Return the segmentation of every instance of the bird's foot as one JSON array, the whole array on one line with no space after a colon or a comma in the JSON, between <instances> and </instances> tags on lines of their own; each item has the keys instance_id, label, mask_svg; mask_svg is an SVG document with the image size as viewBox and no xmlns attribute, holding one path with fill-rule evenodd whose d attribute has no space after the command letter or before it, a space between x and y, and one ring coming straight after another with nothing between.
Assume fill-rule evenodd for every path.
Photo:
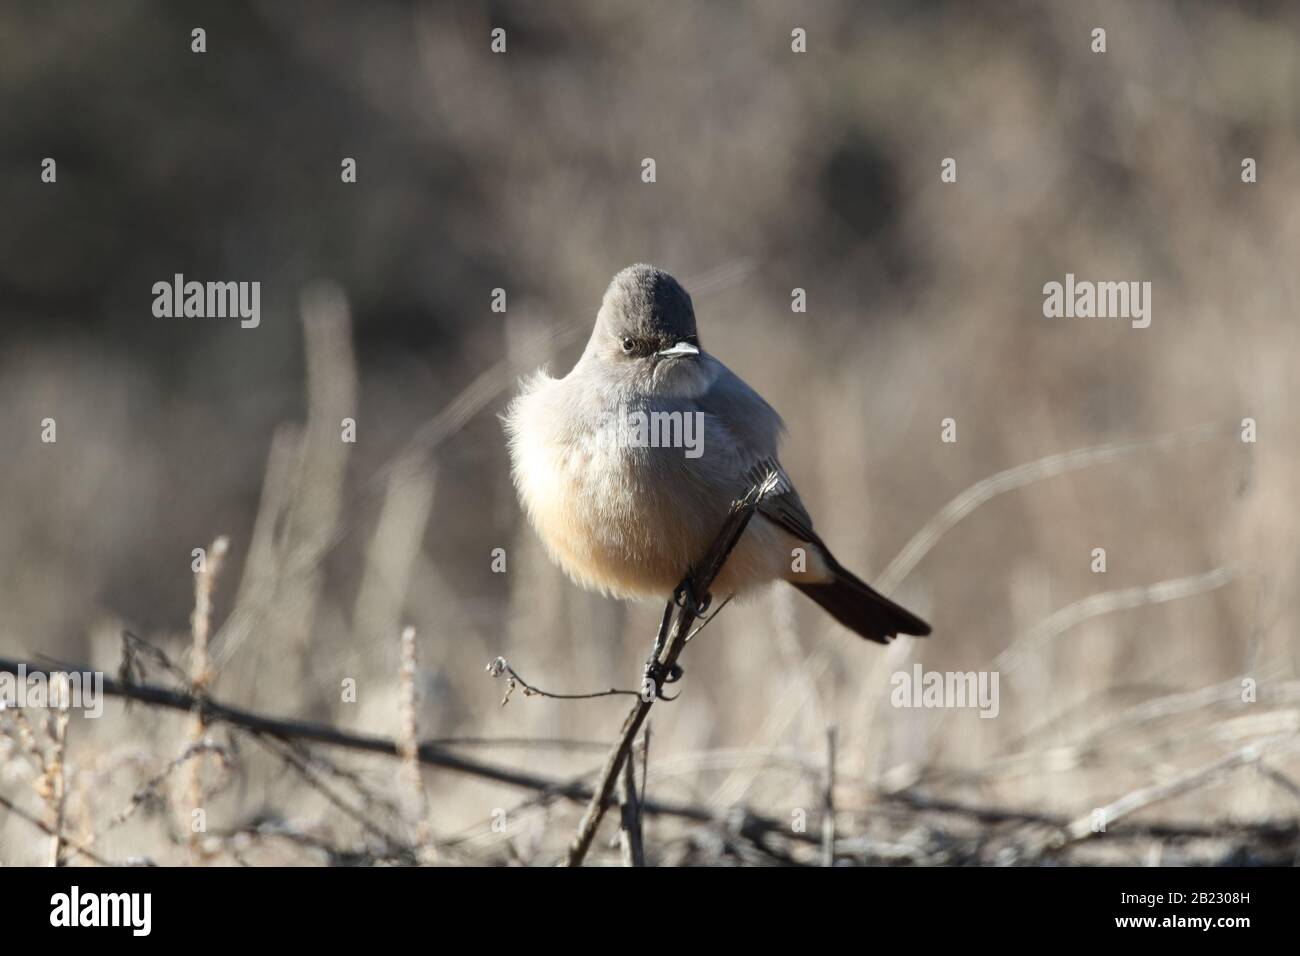
<instances>
[{"instance_id":1,"label":"bird's foot","mask_svg":"<svg viewBox=\"0 0 1300 956\"><path fill-rule=\"evenodd\" d=\"M643 698L647 700L661 700L670 701L676 699L676 695L671 697L663 694L662 689L664 685L676 683L683 677L684 671L680 665L674 663L666 668L657 658L652 658L646 662L643 674L642 691Z\"/></svg>"},{"instance_id":2,"label":"bird's foot","mask_svg":"<svg viewBox=\"0 0 1300 956\"><path fill-rule=\"evenodd\" d=\"M707 593L698 602L694 601L694 583L692 578L688 576L674 590L672 600L677 607L685 609L693 602L692 612L695 617L703 618L712 601L712 593Z\"/></svg>"}]
</instances>

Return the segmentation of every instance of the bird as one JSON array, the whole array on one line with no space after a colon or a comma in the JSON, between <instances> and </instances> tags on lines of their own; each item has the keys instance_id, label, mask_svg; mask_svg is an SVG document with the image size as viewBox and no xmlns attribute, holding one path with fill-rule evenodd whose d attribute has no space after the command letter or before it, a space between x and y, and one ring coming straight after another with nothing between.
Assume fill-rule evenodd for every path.
<instances>
[{"instance_id":1,"label":"bird","mask_svg":"<svg viewBox=\"0 0 1300 956\"><path fill-rule=\"evenodd\" d=\"M657 267L638 263L617 272L604 293L589 340L572 370L558 379L544 367L524 379L503 415L513 481L523 508L551 558L581 587L621 599L667 598L709 550L733 503L747 491L756 474L771 473L776 481L713 582L711 591L740 598L776 581L788 582L855 634L885 645L898 635L927 636L929 624L881 594L838 562L819 533L776 453L786 427L780 416L753 388L701 346L692 298L675 278Z\"/></svg>"}]
</instances>

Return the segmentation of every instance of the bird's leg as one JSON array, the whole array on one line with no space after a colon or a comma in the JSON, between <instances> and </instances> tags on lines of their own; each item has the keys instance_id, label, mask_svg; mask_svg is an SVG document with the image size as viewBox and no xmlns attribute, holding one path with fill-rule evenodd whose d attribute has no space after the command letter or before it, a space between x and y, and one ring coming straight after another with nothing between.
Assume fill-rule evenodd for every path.
<instances>
[{"instance_id":1,"label":"bird's leg","mask_svg":"<svg viewBox=\"0 0 1300 956\"><path fill-rule=\"evenodd\" d=\"M666 645L674 611L677 606L677 592L674 592L673 598L667 602L650 657L646 662L644 673L644 682L649 684L654 690L657 698L661 675L660 657Z\"/></svg>"},{"instance_id":2,"label":"bird's leg","mask_svg":"<svg viewBox=\"0 0 1300 956\"><path fill-rule=\"evenodd\" d=\"M706 593L701 600L696 598L693 577L689 572L674 590L671 599L667 602L651 655L646 663L643 675L643 688L648 684L654 691L656 697L660 697L660 684L676 683L683 676L684 670L675 663L664 672L660 658L666 646L674 612L677 608L690 609L693 616L707 621L706 613L712 602L712 593Z\"/></svg>"},{"instance_id":3,"label":"bird's leg","mask_svg":"<svg viewBox=\"0 0 1300 956\"><path fill-rule=\"evenodd\" d=\"M694 603L693 614L697 617L703 617L712 602L712 593L706 593L703 598L697 601L694 596L694 583L693 576L688 574L673 592L673 605L686 609L688 600Z\"/></svg>"}]
</instances>

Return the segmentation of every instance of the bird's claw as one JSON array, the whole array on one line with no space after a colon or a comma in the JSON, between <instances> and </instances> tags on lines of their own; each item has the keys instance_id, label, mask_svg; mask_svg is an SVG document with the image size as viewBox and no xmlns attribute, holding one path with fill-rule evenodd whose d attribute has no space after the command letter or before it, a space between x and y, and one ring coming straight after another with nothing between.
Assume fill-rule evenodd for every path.
<instances>
[{"instance_id":1,"label":"bird's claw","mask_svg":"<svg viewBox=\"0 0 1300 956\"><path fill-rule=\"evenodd\" d=\"M647 696L653 691L653 699L669 701L676 699L676 695L670 697L663 694L662 689L664 685L676 683L682 678L684 672L681 666L675 663L666 668L656 660L652 659L646 662L643 676L643 696Z\"/></svg>"},{"instance_id":2,"label":"bird's claw","mask_svg":"<svg viewBox=\"0 0 1300 956\"><path fill-rule=\"evenodd\" d=\"M679 584L673 593L672 599L675 606L685 609L688 605L688 601L693 601L694 587L692 579L688 577ZM695 617L703 618L712 602L712 593L706 593L702 599L695 603L692 612Z\"/></svg>"}]
</instances>

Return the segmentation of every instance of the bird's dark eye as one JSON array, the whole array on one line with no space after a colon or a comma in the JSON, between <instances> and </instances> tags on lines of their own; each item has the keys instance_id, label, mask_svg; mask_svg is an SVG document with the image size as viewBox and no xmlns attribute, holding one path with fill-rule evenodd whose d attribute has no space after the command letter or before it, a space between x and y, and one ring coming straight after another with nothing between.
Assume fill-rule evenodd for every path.
<instances>
[{"instance_id":1,"label":"bird's dark eye","mask_svg":"<svg viewBox=\"0 0 1300 956\"><path fill-rule=\"evenodd\" d=\"M636 343L632 337L625 336L622 339L621 343L624 353L629 354L633 352Z\"/></svg>"}]
</instances>

